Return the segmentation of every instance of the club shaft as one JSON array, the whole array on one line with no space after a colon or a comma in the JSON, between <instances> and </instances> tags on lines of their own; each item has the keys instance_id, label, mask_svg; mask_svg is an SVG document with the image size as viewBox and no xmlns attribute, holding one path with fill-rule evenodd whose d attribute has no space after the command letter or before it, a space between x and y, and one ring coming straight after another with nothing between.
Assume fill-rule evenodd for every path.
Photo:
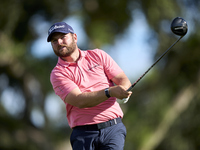
<instances>
[{"instance_id":1,"label":"club shaft","mask_svg":"<svg viewBox=\"0 0 200 150\"><path fill-rule=\"evenodd\" d=\"M160 57L149 67L147 71L138 78L130 87L127 91L131 91L136 84L151 70L154 66L156 64L163 58L174 45L184 36L182 36L174 42Z\"/></svg>"}]
</instances>

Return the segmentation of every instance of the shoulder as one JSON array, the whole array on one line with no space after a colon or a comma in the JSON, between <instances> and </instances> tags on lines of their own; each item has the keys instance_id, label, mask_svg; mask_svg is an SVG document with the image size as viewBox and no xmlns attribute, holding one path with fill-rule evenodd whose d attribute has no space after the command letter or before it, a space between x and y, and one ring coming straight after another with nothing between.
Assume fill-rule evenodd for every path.
<instances>
[{"instance_id":1,"label":"shoulder","mask_svg":"<svg viewBox=\"0 0 200 150\"><path fill-rule=\"evenodd\" d=\"M54 77L57 76L61 75L61 70L62 70L61 66L57 66L57 64L52 70L50 74L50 79L56 78Z\"/></svg>"},{"instance_id":2,"label":"shoulder","mask_svg":"<svg viewBox=\"0 0 200 150\"><path fill-rule=\"evenodd\" d=\"M94 50L89 50L85 51L86 55L86 56L97 57L102 58L102 59L109 54L106 53L106 52L100 49L92 49Z\"/></svg>"},{"instance_id":3,"label":"shoulder","mask_svg":"<svg viewBox=\"0 0 200 150\"><path fill-rule=\"evenodd\" d=\"M59 77L63 77L64 75L65 74L66 74L64 70L64 67L58 63L57 64L52 70L50 74L50 78L51 80L55 79Z\"/></svg>"},{"instance_id":4,"label":"shoulder","mask_svg":"<svg viewBox=\"0 0 200 150\"><path fill-rule=\"evenodd\" d=\"M89 53L104 54L108 54L106 52L100 49L94 49L92 50L88 50Z\"/></svg>"},{"instance_id":5,"label":"shoulder","mask_svg":"<svg viewBox=\"0 0 200 150\"><path fill-rule=\"evenodd\" d=\"M61 72L59 73L63 72L63 70L69 66L69 63L65 61L60 58L58 58L58 61L55 67L52 69L51 74L54 73L56 73Z\"/></svg>"}]
</instances>

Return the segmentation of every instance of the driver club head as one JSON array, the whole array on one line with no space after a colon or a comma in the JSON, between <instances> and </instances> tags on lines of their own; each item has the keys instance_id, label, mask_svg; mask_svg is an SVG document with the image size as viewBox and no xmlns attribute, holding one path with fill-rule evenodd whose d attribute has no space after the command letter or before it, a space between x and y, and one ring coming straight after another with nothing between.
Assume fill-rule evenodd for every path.
<instances>
[{"instance_id":1,"label":"driver club head","mask_svg":"<svg viewBox=\"0 0 200 150\"><path fill-rule=\"evenodd\" d=\"M175 17L171 24L171 29L173 33L179 36L183 36L186 35L187 31L188 31L188 27L187 23L184 19L180 17L176 17L176 19Z\"/></svg>"}]
</instances>

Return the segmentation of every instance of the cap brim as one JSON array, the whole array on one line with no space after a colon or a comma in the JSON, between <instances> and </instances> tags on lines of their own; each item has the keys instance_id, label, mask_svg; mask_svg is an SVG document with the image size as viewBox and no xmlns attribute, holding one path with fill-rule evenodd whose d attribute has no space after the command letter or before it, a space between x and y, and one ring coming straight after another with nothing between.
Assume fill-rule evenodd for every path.
<instances>
[{"instance_id":1,"label":"cap brim","mask_svg":"<svg viewBox=\"0 0 200 150\"><path fill-rule=\"evenodd\" d=\"M71 32L59 31L55 31L57 30L53 31L49 34L49 35L47 39L47 42L50 42L53 34L56 33L62 33L66 34Z\"/></svg>"}]
</instances>

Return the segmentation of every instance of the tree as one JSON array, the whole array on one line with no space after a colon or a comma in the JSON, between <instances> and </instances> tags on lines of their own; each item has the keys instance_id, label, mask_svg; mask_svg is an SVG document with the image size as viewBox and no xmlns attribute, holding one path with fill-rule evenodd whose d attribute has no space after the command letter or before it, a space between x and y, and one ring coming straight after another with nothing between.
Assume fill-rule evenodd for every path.
<instances>
[{"instance_id":1,"label":"tree","mask_svg":"<svg viewBox=\"0 0 200 150\"><path fill-rule=\"evenodd\" d=\"M75 0L59 0L55 1L45 0L40 1L36 0L8 0L1 3L0 18L1 16L0 29L0 88L1 100L2 102L5 94L15 100L11 102L17 102L16 106L21 106L21 109L12 114L1 104L0 115L0 134L2 135L0 141L0 149L57 149L59 144L66 136L66 132L70 132L68 127L55 127L45 112L45 101L48 94L52 92L52 88L49 79L49 75L57 60L54 56L41 59L36 58L31 54L30 49L32 42L37 39L40 34L36 32L36 25L41 24L45 24L49 25L56 21L60 21L71 15L77 15L82 19L85 31L90 41L83 47L88 48L89 46L100 47L106 44L112 44L117 36L124 33L132 21L132 14L136 9L140 9L146 17L148 24L152 30L152 34L149 43L153 39L157 40L159 44L155 55L155 59L166 49L166 45L170 45L175 39L174 35L165 28L170 26L171 20L176 16L182 16L194 26L189 29L189 33L151 72L135 89L128 105L121 106L126 110L124 120L128 131L125 149L142 148L148 141L148 137L152 137L160 129L158 125L170 110L177 94L191 86L195 89L199 88L199 55L199 32L198 28L199 24L199 16L194 14L199 13L199 1L195 0L186 0L180 3L180 1L147 0L117 0L110 2L103 0L85 0L81 1ZM200 138L197 133L199 126L198 118L199 111L197 106L199 105L198 92L189 90L193 95L184 112L180 113L171 123L168 127L162 139L151 147L154 149L199 149L198 139ZM41 127L36 126L31 119L31 115L36 108L44 116L44 125ZM179 141L180 144L174 144L174 140ZM11 110L15 108L8 108Z\"/></svg>"}]
</instances>

